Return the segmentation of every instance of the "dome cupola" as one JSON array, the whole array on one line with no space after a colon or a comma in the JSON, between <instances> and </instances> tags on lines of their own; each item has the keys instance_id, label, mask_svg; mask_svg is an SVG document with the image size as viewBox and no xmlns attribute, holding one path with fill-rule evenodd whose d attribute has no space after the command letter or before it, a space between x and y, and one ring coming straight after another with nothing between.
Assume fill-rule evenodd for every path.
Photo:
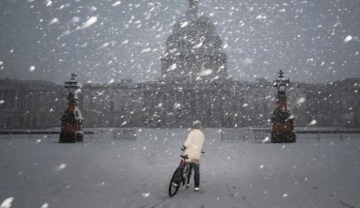
<instances>
[{"instance_id":1,"label":"dome cupola","mask_svg":"<svg viewBox=\"0 0 360 208\"><path fill-rule=\"evenodd\" d=\"M217 78L226 78L227 74L227 67L226 69L227 58L226 54L222 51L222 40L216 32L215 27L211 20L200 12L198 8L198 0L189 0L189 7L186 13L186 15L177 20L173 27L173 33L168 38L166 42L166 50L161 58L162 66L162 77L165 79L186 79L193 78L197 79L208 78L212 79Z\"/></svg>"}]
</instances>

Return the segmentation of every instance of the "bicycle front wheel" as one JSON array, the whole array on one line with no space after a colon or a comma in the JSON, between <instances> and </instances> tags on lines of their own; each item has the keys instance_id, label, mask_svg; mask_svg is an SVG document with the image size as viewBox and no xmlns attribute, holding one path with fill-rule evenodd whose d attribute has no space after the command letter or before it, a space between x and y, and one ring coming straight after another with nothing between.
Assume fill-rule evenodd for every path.
<instances>
[{"instance_id":1,"label":"bicycle front wheel","mask_svg":"<svg viewBox=\"0 0 360 208\"><path fill-rule=\"evenodd\" d=\"M181 185L182 178L181 171L179 168L177 168L174 173L171 179L169 186L169 191L168 189L169 195L170 197L174 196L177 192L179 188Z\"/></svg>"}]
</instances>

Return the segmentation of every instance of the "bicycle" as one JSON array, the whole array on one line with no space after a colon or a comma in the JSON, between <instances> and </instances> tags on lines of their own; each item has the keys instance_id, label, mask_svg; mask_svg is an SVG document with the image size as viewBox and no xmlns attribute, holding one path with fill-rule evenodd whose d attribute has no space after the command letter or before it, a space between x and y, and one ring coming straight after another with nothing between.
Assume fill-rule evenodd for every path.
<instances>
[{"instance_id":1,"label":"bicycle","mask_svg":"<svg viewBox=\"0 0 360 208\"><path fill-rule=\"evenodd\" d=\"M178 191L181 185L184 186L186 182L188 182L189 179L188 176L191 166L190 168L190 163L187 162L188 156L186 155L180 155L180 156L182 159L179 165L175 171L170 181L169 188L168 192L170 197L174 196Z\"/></svg>"}]
</instances>

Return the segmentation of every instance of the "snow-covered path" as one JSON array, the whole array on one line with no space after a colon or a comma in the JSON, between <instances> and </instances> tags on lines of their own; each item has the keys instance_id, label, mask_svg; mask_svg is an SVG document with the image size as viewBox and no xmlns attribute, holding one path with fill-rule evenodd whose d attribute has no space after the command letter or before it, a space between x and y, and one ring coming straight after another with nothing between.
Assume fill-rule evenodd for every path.
<instances>
[{"instance_id":1,"label":"snow-covered path","mask_svg":"<svg viewBox=\"0 0 360 208\"><path fill-rule=\"evenodd\" d=\"M180 189L177 195L172 198L168 197L167 191L170 178L179 161L180 147L186 136L186 129L174 129L166 130L144 129L138 132L137 141L113 141L109 139L88 139L82 144L58 144L56 139L37 138L25 139L0 139L0 203L16 208L29 207L49 208L76 207L96 208L119 207L147 207L171 208L192 207L238 207L245 208L250 207L299 208L308 207L345 208L360 207L360 138L356 139L300 140L294 144L263 144L234 141L221 142L217 129L205 129L206 141L205 153L201 166L201 192L197 193L190 190Z\"/></svg>"}]
</instances>

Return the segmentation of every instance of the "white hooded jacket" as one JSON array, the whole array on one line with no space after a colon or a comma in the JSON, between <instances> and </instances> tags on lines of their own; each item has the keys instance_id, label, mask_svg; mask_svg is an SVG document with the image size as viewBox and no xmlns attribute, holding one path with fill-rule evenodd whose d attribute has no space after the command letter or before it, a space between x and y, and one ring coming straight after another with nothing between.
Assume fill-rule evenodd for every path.
<instances>
[{"instance_id":1,"label":"white hooded jacket","mask_svg":"<svg viewBox=\"0 0 360 208\"><path fill-rule=\"evenodd\" d=\"M188 155L188 162L199 163L200 163L201 155L202 150L205 139L205 137L202 131L198 129L192 129L189 133L184 145L186 148L184 154L184 155Z\"/></svg>"}]
</instances>

